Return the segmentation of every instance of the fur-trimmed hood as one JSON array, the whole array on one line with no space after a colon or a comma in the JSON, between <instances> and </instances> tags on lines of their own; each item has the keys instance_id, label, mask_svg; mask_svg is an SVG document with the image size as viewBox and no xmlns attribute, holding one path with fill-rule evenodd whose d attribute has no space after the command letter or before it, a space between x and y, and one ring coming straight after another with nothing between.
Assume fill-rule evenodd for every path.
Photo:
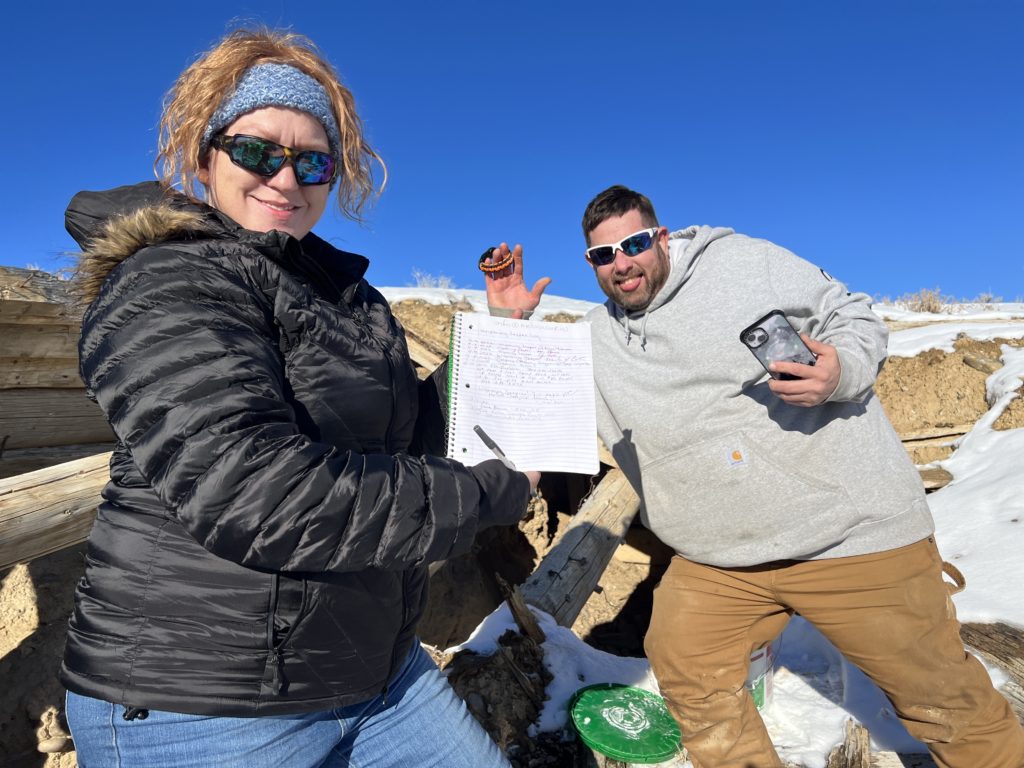
<instances>
[{"instance_id":1,"label":"fur-trimmed hood","mask_svg":"<svg viewBox=\"0 0 1024 768\"><path fill-rule=\"evenodd\" d=\"M145 182L104 191L83 191L74 196L65 214L66 229L81 246L74 283L76 296L83 309L94 301L111 271L125 260L143 248L165 242L207 239L236 240L289 269L294 269L327 286L328 295L349 300L369 267L366 257L337 249L311 232L300 241L281 231L256 232L245 229L224 214L205 204L191 199L156 182Z\"/></svg>"},{"instance_id":2,"label":"fur-trimmed hood","mask_svg":"<svg viewBox=\"0 0 1024 768\"><path fill-rule=\"evenodd\" d=\"M196 236L209 236L215 232L218 223L214 212L207 206L194 202L154 181L102 191L85 191L77 193L69 205L65 215L65 227L82 249L78 257L75 280L75 293L83 307L92 302L112 269L142 248L174 239L189 239Z\"/></svg>"}]
</instances>

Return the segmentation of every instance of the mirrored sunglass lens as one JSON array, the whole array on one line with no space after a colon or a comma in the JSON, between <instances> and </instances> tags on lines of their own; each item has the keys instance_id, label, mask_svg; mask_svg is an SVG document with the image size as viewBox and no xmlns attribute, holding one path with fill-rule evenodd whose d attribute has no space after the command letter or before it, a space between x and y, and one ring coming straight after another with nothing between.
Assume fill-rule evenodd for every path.
<instances>
[{"instance_id":1,"label":"mirrored sunglass lens","mask_svg":"<svg viewBox=\"0 0 1024 768\"><path fill-rule=\"evenodd\" d=\"M622 243L624 252L630 256L635 256L651 247L651 237L648 233L644 232L632 236L628 238Z\"/></svg>"},{"instance_id":2,"label":"mirrored sunglass lens","mask_svg":"<svg viewBox=\"0 0 1024 768\"><path fill-rule=\"evenodd\" d=\"M332 178L334 170L334 160L332 156L326 153L315 151L305 151L295 157L295 170L298 181L303 184L320 184L328 182Z\"/></svg>"},{"instance_id":3,"label":"mirrored sunglass lens","mask_svg":"<svg viewBox=\"0 0 1024 768\"><path fill-rule=\"evenodd\" d=\"M610 246L603 246L589 251L590 257L592 262L600 266L607 264L614 260L614 248Z\"/></svg>"},{"instance_id":4,"label":"mirrored sunglass lens","mask_svg":"<svg viewBox=\"0 0 1024 768\"><path fill-rule=\"evenodd\" d=\"M281 150L278 146L261 140L245 138L236 138L231 147L231 156L233 160L244 168L262 175L271 175L279 170L285 159L284 153L273 155L274 149Z\"/></svg>"}]
</instances>

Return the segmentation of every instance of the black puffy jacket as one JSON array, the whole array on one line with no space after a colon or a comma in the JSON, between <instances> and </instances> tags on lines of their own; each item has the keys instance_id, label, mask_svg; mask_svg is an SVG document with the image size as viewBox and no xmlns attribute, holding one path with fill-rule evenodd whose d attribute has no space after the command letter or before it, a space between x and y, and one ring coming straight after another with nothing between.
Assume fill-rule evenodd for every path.
<instances>
[{"instance_id":1,"label":"black puffy jacket","mask_svg":"<svg viewBox=\"0 0 1024 768\"><path fill-rule=\"evenodd\" d=\"M285 234L246 231L216 212L151 184L76 195L67 212L68 229L84 247L81 276L85 290L96 293L84 317L80 350L82 377L113 426L118 442L89 544L85 576L79 584L60 679L72 691L133 707L230 716L290 713L343 706L381 694L409 650L425 599L426 563L465 553L482 525L516 522L526 507L528 479L493 460L472 468L421 452L416 439L420 396L401 327L382 296L362 278L367 261L335 249L312 234L300 242Z\"/></svg>"}]
</instances>

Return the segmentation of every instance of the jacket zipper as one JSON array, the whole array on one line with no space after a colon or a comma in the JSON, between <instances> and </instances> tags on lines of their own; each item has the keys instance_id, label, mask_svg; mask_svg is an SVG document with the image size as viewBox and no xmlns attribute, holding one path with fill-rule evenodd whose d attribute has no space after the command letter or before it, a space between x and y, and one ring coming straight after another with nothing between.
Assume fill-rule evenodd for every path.
<instances>
[{"instance_id":1,"label":"jacket zipper","mask_svg":"<svg viewBox=\"0 0 1024 768\"><path fill-rule=\"evenodd\" d=\"M402 621L400 629L404 629L409 622L408 610L407 608L410 602L409 597L409 583L411 576L412 569L408 569L402 572L401 606L401 613ZM389 668L384 686L381 693L382 699L382 706L386 707L390 681L400 661L398 657L398 650L396 645L391 656Z\"/></svg>"},{"instance_id":2,"label":"jacket zipper","mask_svg":"<svg viewBox=\"0 0 1024 768\"><path fill-rule=\"evenodd\" d=\"M382 353L389 372L391 407L385 437L384 453L391 454L391 446L392 430L397 409L397 399L395 369L388 347L383 340L379 338L370 324L362 307L358 307L353 303L349 303L353 318L371 341Z\"/></svg>"},{"instance_id":3,"label":"jacket zipper","mask_svg":"<svg viewBox=\"0 0 1024 768\"><path fill-rule=\"evenodd\" d=\"M302 594L299 608L294 621L279 643L274 644L274 618L277 612L279 597L279 583L280 575L275 573L272 578L270 606L267 621L267 637L268 661L272 666L271 689L275 695L280 695L285 685L283 668L284 664L282 651L295 631L300 620L305 611L307 602L307 581L302 579Z\"/></svg>"}]
</instances>

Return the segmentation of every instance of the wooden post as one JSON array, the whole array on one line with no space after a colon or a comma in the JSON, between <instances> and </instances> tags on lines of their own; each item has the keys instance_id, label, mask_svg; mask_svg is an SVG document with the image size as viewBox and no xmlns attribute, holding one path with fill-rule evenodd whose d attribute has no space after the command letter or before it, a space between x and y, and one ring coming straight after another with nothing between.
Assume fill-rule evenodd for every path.
<instances>
[{"instance_id":1,"label":"wooden post","mask_svg":"<svg viewBox=\"0 0 1024 768\"><path fill-rule=\"evenodd\" d=\"M970 622L961 625L961 637L966 645L987 661L1000 667L1010 678L1001 691L1008 700L1020 720L1024 723L1024 630L1000 622L987 624Z\"/></svg>"},{"instance_id":2,"label":"wooden post","mask_svg":"<svg viewBox=\"0 0 1024 768\"><path fill-rule=\"evenodd\" d=\"M845 739L843 744L833 749L828 758L827 768L870 768L870 739L866 729L852 720L847 720L845 726Z\"/></svg>"},{"instance_id":3,"label":"wooden post","mask_svg":"<svg viewBox=\"0 0 1024 768\"><path fill-rule=\"evenodd\" d=\"M619 469L611 469L568 524L564 534L523 585L521 591L526 602L548 613L562 626L571 627L596 586L616 548L621 542L639 507L639 498Z\"/></svg>"}]
</instances>

